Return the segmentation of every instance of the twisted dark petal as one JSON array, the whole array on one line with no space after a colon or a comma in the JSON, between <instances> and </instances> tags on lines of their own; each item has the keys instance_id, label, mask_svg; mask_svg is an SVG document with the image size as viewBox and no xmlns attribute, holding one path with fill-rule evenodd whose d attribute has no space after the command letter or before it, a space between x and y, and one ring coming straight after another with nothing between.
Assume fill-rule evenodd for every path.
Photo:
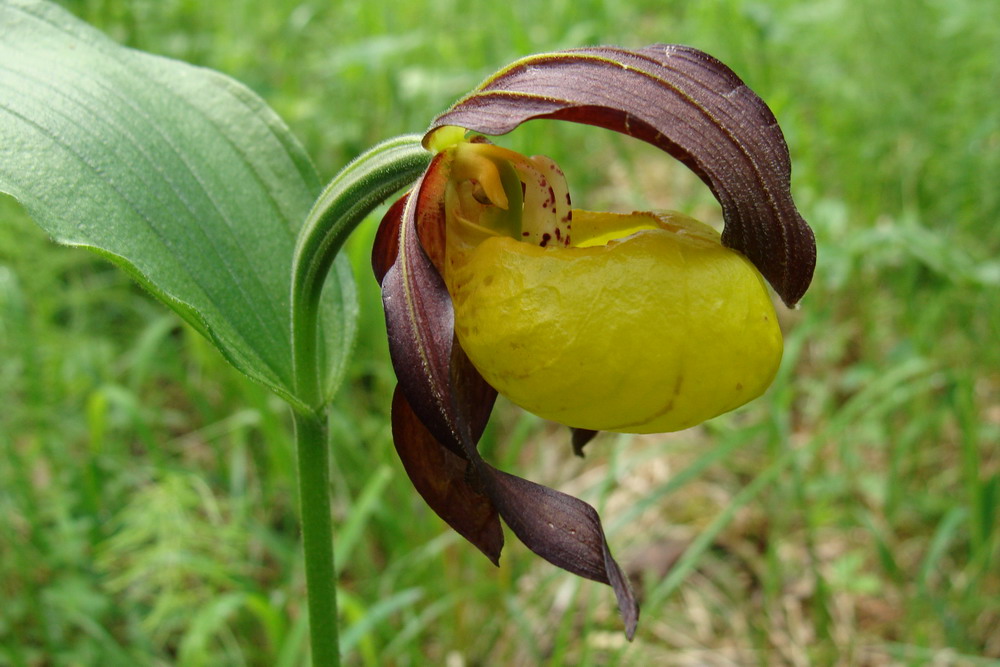
<instances>
[{"instance_id":1,"label":"twisted dark petal","mask_svg":"<svg viewBox=\"0 0 1000 667\"><path fill-rule=\"evenodd\" d=\"M534 552L551 563L580 576L612 586L618 602L619 610L625 624L627 639L632 640L638 621L639 607L627 579L611 555L598 514L591 506L571 496L498 470L482 462L481 472L487 491L503 519L519 539Z\"/></svg>"},{"instance_id":2,"label":"twisted dark petal","mask_svg":"<svg viewBox=\"0 0 1000 667\"><path fill-rule=\"evenodd\" d=\"M436 168L443 161L439 155L416 184L408 197L399 226L396 260L384 275L382 281L382 293L391 359L400 389L415 413L436 439L457 455L465 456L455 425L451 383L453 323L454 316L450 297L440 275L433 265L416 233L416 223L420 202L430 200L424 212L435 209L434 195L443 187L443 178L436 178ZM443 254L443 249L437 249L438 254Z\"/></svg>"},{"instance_id":3,"label":"twisted dark petal","mask_svg":"<svg viewBox=\"0 0 1000 667\"><path fill-rule=\"evenodd\" d=\"M394 444L405 469L414 486L431 508L457 532L483 552L495 565L499 565L499 559L504 540L498 514L489 497L475 484L476 476L465 458L457 455L441 444L427 429L413 411L398 386L393 396L392 411L392 425Z\"/></svg>"},{"instance_id":4,"label":"twisted dark petal","mask_svg":"<svg viewBox=\"0 0 1000 667\"><path fill-rule=\"evenodd\" d=\"M397 261L384 276L382 287L390 354L400 389L420 419L437 439L457 454L461 454L459 439L451 419L450 369L453 317L450 299L438 274L429 270L417 273L404 270L404 261ZM415 251L423 255L418 246Z\"/></svg>"},{"instance_id":5,"label":"twisted dark petal","mask_svg":"<svg viewBox=\"0 0 1000 667\"><path fill-rule=\"evenodd\" d=\"M604 127L652 143L684 163L707 184L721 204L725 220L724 243L742 252L754 263L788 305L795 305L809 286L817 258L813 233L796 209L790 193L790 160L786 143L771 110L732 70L711 56L687 46L655 45L637 51L600 47L537 55L522 59L489 78L478 89L433 121L429 131L451 124L489 135L505 134L531 118L554 118Z\"/></svg>"},{"instance_id":6,"label":"twisted dark petal","mask_svg":"<svg viewBox=\"0 0 1000 667\"><path fill-rule=\"evenodd\" d=\"M435 206L447 170L443 160L435 160L410 194L398 226L398 248L394 263L381 278L391 357L399 382L393 404L393 438L407 471L421 495L440 516L496 563L503 543L496 520L497 513L529 548L560 568L614 587L629 639L634 635L639 607L621 570L612 558L597 513L589 505L567 495L500 471L483 462L476 447L497 394L480 376L454 339L451 299L431 257L443 258L443 234L438 233L436 216L443 215ZM382 247L375 262L377 274L380 263L389 253ZM384 222L386 237L392 237L395 221Z\"/></svg>"}]
</instances>

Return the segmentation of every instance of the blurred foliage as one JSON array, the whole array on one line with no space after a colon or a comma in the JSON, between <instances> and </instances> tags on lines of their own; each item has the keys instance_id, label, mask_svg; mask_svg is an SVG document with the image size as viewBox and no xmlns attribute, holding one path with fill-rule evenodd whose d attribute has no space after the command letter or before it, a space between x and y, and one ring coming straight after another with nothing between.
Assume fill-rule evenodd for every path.
<instances>
[{"instance_id":1,"label":"blurred foliage","mask_svg":"<svg viewBox=\"0 0 1000 667\"><path fill-rule=\"evenodd\" d=\"M213 67L248 83L285 117L328 179L357 152L390 135L415 131L495 68L529 52L598 43L638 46L657 41L692 43L727 62L773 107L794 156L793 190L820 243L816 281L797 312L781 312L787 336L785 362L767 396L735 414L680 434L652 437L600 436L582 462L571 458L566 433L501 405L483 447L496 464L579 495L602 510L614 550L641 586L644 603L638 638L626 647L608 589L561 574L510 540L499 571L451 533L424 507L395 458L386 419L392 385L377 294L366 263L375 221L366 223L349 244L362 298L361 337L331 420L344 645L351 664L888 664L974 664L1000 658L1000 346L1000 105L1000 4L977 0L635 1L557 0L544 4L518 0L475 7L449 0L405 3L73 0L62 4L129 46ZM299 665L304 659L303 581L296 524L289 419L281 403L228 367L208 345L113 268L87 254L55 246L7 199L0 204L0 594L0 665L159 664ZM673 207L719 223L719 209L699 181L655 151L597 130L539 122L502 141L517 149L550 155L566 169L576 202L589 208Z\"/></svg>"}]
</instances>

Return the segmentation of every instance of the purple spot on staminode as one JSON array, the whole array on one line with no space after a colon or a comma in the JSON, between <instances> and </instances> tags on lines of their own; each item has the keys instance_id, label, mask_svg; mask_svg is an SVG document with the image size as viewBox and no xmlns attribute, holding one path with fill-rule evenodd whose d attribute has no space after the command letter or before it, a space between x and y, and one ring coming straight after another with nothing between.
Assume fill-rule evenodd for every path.
<instances>
[{"instance_id":1,"label":"purple spot on staminode","mask_svg":"<svg viewBox=\"0 0 1000 667\"><path fill-rule=\"evenodd\" d=\"M551 235L548 233L544 233L542 236L540 244L541 247L546 247L548 243L551 239Z\"/></svg>"}]
</instances>

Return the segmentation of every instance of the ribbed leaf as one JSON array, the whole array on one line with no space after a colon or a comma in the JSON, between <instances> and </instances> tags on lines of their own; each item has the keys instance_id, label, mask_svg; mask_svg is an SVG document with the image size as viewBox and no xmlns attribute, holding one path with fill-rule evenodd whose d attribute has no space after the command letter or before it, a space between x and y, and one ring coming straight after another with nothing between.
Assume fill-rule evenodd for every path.
<instances>
[{"instance_id":1,"label":"ribbed leaf","mask_svg":"<svg viewBox=\"0 0 1000 667\"><path fill-rule=\"evenodd\" d=\"M293 402L289 307L291 262L298 228L320 191L320 182L307 156L281 120L253 92L219 73L120 47L55 5L25 0L0 2L0 188L17 198L35 220L59 243L90 248L120 266L216 344L237 368ZM328 333L328 365L337 366L346 356L353 324L344 312L354 299L349 269L342 262L326 289L323 321L342 325Z\"/></svg>"},{"instance_id":2,"label":"ribbed leaf","mask_svg":"<svg viewBox=\"0 0 1000 667\"><path fill-rule=\"evenodd\" d=\"M754 263L788 305L793 305L803 296L811 280L817 254L813 234L796 209L790 193L790 160L784 138L769 107L727 67L713 57L687 46L655 45L636 51L602 47L536 55L518 61L486 80L480 87L434 121L425 140L425 146L434 130L443 126L457 126L489 135L505 134L531 118L554 118L604 127L649 142L681 160L707 184L721 204L726 223L723 242L743 253Z\"/></svg>"}]
</instances>

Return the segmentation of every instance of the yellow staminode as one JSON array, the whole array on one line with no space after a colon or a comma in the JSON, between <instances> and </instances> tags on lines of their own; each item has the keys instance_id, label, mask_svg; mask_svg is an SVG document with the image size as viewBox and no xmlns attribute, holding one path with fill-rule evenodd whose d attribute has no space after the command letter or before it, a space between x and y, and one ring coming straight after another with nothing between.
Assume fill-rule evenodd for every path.
<instances>
[{"instance_id":1,"label":"yellow staminode","mask_svg":"<svg viewBox=\"0 0 1000 667\"><path fill-rule=\"evenodd\" d=\"M774 378L782 354L782 338L764 281L746 257L721 245L718 234L709 227L678 213L625 215L574 210L569 230L571 242L544 247L500 234L479 234L471 248L465 243L450 254L445 278L455 307L455 328L460 344L485 379L510 400L535 414L570 426L598 430L645 433L681 430L733 409L762 394Z\"/></svg>"}]
</instances>

